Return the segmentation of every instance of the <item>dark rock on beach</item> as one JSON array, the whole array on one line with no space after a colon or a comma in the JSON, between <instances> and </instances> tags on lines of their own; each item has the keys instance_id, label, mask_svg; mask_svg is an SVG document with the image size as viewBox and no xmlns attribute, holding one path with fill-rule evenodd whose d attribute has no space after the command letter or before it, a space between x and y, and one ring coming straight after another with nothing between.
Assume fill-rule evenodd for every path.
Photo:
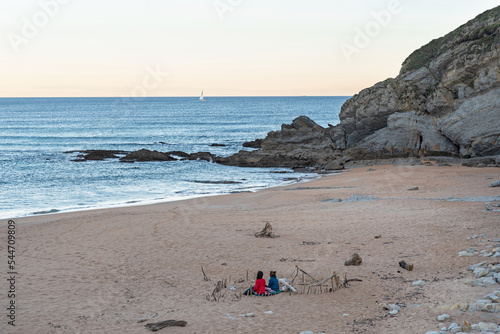
<instances>
[{"instance_id":1,"label":"dark rock on beach","mask_svg":"<svg viewBox=\"0 0 500 334\"><path fill-rule=\"evenodd\" d=\"M350 265L359 266L362 262L362 260L358 253L353 253L353 254L349 256L349 258L345 261L344 265L347 266L352 266Z\"/></svg>"}]
</instances>

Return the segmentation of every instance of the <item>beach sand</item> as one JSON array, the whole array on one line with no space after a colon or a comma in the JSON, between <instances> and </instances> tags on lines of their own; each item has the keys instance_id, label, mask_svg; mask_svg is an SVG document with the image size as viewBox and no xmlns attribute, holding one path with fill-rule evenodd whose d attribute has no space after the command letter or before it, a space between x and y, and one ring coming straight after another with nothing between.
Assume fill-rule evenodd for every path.
<instances>
[{"instance_id":1,"label":"beach sand","mask_svg":"<svg viewBox=\"0 0 500 334\"><path fill-rule=\"evenodd\" d=\"M158 333L298 333L302 331L333 333L424 333L439 328L436 316L443 313L451 314L454 322L500 322L499 314L446 311L445 305L476 300L500 287L471 287L465 283L474 280L468 265L484 261L484 256L458 257L458 252L474 247L479 251L500 235L500 211L486 211L484 202L435 200L444 197L500 196L500 189L487 186L500 178L500 168L471 168L454 166L381 166L352 169L304 183L260 191L149 205L28 217L16 219L16 327L7 326L7 281L3 278L1 333L147 333L146 323L171 319L187 321L187 326L166 328ZM267 282L270 270L276 270L278 278L294 278L297 266L319 279L334 273L363 280L350 282L350 287L323 294L281 294L269 297L239 296L240 292L249 287L256 272L261 269ZM207 300L219 279L227 279L236 290L225 289L226 296L218 302ZM0 248L2 271L6 273L7 251L7 220L2 220L0 228ZM274 239L254 237L264 226L269 221L280 236ZM364 259L360 266L344 266L344 262L351 253L357 253ZM370 201L323 202L329 199L350 199L354 195L373 196ZM384 305L404 303L398 315L390 316ZM397 265L402 259L414 265L413 271L406 271ZM422 288L411 286L417 279L427 283ZM202 266L210 281L204 281ZM474 235L489 236L466 240ZM241 317L252 312L255 317ZM303 278L299 274L294 284Z\"/></svg>"}]
</instances>

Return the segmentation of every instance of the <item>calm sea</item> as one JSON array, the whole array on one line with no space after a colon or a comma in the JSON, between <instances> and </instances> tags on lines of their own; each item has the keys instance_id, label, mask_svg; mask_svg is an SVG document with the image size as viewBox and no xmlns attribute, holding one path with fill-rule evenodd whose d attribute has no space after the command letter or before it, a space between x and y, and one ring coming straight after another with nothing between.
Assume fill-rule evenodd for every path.
<instances>
[{"instance_id":1,"label":"calm sea","mask_svg":"<svg viewBox=\"0 0 500 334\"><path fill-rule=\"evenodd\" d=\"M282 123L290 123L296 117L305 114L321 125L337 124L341 106L348 97L213 97L202 103L196 98L153 98L133 99L109 98L0 98L0 218L11 218L29 215L156 202L241 191L253 191L261 188L291 183L311 176L295 173L275 173L287 171L283 169L229 167L203 161L149 162L121 163L117 160L73 162L78 153L64 153L68 151L96 149L123 150L127 151L145 149L163 151L179 150L189 153L208 151L221 156L228 156L242 149L243 142L265 137L268 132L279 130ZM226 145L212 148L213 143Z\"/></svg>"}]
</instances>

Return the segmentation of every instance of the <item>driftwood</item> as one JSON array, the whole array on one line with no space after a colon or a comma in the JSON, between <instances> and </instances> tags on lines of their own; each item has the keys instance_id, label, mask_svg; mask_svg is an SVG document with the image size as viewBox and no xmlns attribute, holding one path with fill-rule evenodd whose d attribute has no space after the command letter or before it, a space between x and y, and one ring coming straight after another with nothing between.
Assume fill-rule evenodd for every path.
<instances>
[{"instance_id":1,"label":"driftwood","mask_svg":"<svg viewBox=\"0 0 500 334\"><path fill-rule=\"evenodd\" d=\"M311 278L314 281L312 282L317 282L319 281L312 276L297 266L296 267L297 271L299 271Z\"/></svg>"},{"instance_id":2,"label":"driftwood","mask_svg":"<svg viewBox=\"0 0 500 334\"><path fill-rule=\"evenodd\" d=\"M264 229L254 234L258 238L264 237L273 238L279 237L279 235L274 232L272 226L269 222L266 222Z\"/></svg>"},{"instance_id":3,"label":"driftwood","mask_svg":"<svg viewBox=\"0 0 500 334\"><path fill-rule=\"evenodd\" d=\"M297 292L297 290L290 284L283 279L279 279L280 282L293 292Z\"/></svg>"},{"instance_id":4,"label":"driftwood","mask_svg":"<svg viewBox=\"0 0 500 334\"><path fill-rule=\"evenodd\" d=\"M204 276L204 281L210 281L210 280L205 273L203 267L201 267L202 272Z\"/></svg>"},{"instance_id":5,"label":"driftwood","mask_svg":"<svg viewBox=\"0 0 500 334\"><path fill-rule=\"evenodd\" d=\"M399 266L409 271L412 271L413 269L413 264L408 264L403 260L402 259L399 263Z\"/></svg>"},{"instance_id":6,"label":"driftwood","mask_svg":"<svg viewBox=\"0 0 500 334\"><path fill-rule=\"evenodd\" d=\"M219 280L215 286L215 287L211 295L209 296L207 296L207 300L211 301L215 301L218 302L221 298L225 297L226 293L224 291L225 288L227 288L227 280Z\"/></svg>"},{"instance_id":7,"label":"driftwood","mask_svg":"<svg viewBox=\"0 0 500 334\"><path fill-rule=\"evenodd\" d=\"M326 278L318 282L310 284L307 286L310 287L319 286L324 284L325 283L329 280L330 280L335 276L337 275L335 273Z\"/></svg>"},{"instance_id":8,"label":"driftwood","mask_svg":"<svg viewBox=\"0 0 500 334\"><path fill-rule=\"evenodd\" d=\"M186 321L166 320L167 321L163 321L155 323L149 323L144 326L152 331L157 331L162 329L166 327L177 326L184 327L188 324L187 323Z\"/></svg>"}]
</instances>

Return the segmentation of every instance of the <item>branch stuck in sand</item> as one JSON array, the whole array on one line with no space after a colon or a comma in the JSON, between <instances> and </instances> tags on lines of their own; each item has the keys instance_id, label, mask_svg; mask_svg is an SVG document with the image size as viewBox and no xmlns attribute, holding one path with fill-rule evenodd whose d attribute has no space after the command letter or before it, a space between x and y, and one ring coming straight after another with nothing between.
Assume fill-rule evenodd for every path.
<instances>
[{"instance_id":1,"label":"branch stuck in sand","mask_svg":"<svg viewBox=\"0 0 500 334\"><path fill-rule=\"evenodd\" d=\"M255 233L255 236L258 238L265 237L272 238L276 238L280 236L274 232L273 229L272 225L268 222L266 222L266 224L263 230L259 232Z\"/></svg>"}]
</instances>

